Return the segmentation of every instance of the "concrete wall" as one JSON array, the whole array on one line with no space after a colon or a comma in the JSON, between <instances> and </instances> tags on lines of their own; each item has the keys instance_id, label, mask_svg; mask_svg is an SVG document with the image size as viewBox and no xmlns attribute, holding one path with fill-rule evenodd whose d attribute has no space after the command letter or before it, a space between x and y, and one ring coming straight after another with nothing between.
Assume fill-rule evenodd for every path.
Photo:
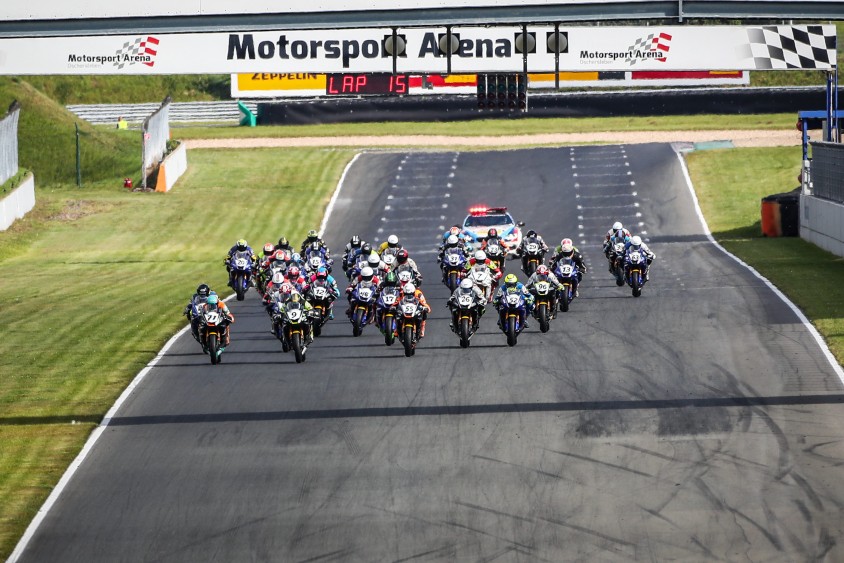
<instances>
[{"instance_id":1,"label":"concrete wall","mask_svg":"<svg viewBox=\"0 0 844 563\"><path fill-rule=\"evenodd\" d=\"M801 195L800 200L800 237L836 255L844 257L844 205L835 202L806 195Z\"/></svg>"},{"instance_id":2,"label":"concrete wall","mask_svg":"<svg viewBox=\"0 0 844 563\"><path fill-rule=\"evenodd\" d=\"M164 192L169 191L179 178L187 169L187 151L183 142L174 151L167 156L161 164L159 170L156 184L155 191L160 192Z\"/></svg>"},{"instance_id":3,"label":"concrete wall","mask_svg":"<svg viewBox=\"0 0 844 563\"><path fill-rule=\"evenodd\" d=\"M29 174L22 184L15 189L0 201L0 231L4 231L9 228L16 219L21 218L35 206L35 188L34 175Z\"/></svg>"}]
</instances>

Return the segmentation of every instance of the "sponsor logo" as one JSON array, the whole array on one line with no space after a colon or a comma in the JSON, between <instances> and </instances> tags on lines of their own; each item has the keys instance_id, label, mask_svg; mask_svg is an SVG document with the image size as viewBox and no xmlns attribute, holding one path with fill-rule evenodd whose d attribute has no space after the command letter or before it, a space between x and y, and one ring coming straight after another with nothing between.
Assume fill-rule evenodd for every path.
<instances>
[{"instance_id":1,"label":"sponsor logo","mask_svg":"<svg viewBox=\"0 0 844 563\"><path fill-rule=\"evenodd\" d=\"M126 42L112 54L85 54L69 53L68 58L68 68L95 68L107 65L111 65L119 70L125 67L140 64L153 68L158 50L159 39L152 36L144 36Z\"/></svg>"},{"instance_id":2,"label":"sponsor logo","mask_svg":"<svg viewBox=\"0 0 844 563\"><path fill-rule=\"evenodd\" d=\"M383 41L371 39L361 41L351 39L345 40L329 39L289 40L286 35L280 35L276 41L265 40L256 42L253 34L230 34L227 53L227 60L243 60L268 59L278 58L283 60L330 59L341 59L343 68L349 68L352 61L362 58L372 59L389 57L383 47Z\"/></svg>"},{"instance_id":3,"label":"sponsor logo","mask_svg":"<svg viewBox=\"0 0 844 563\"><path fill-rule=\"evenodd\" d=\"M672 36L666 33L652 33L638 39L625 51L596 51L580 50L581 64L610 64L619 60L623 60L630 66L634 66L639 62L655 60L661 62L666 62Z\"/></svg>"}]
</instances>

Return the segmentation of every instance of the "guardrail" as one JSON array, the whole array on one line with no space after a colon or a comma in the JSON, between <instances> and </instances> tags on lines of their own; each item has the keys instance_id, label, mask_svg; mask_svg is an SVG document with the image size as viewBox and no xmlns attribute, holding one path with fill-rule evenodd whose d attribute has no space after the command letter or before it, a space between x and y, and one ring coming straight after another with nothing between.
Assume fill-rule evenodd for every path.
<instances>
[{"instance_id":1,"label":"guardrail","mask_svg":"<svg viewBox=\"0 0 844 563\"><path fill-rule=\"evenodd\" d=\"M243 116L238 107L236 99L229 101L205 102L171 102L169 112L169 122L232 122L237 125ZM118 118L122 116L131 124L140 124L146 118L160 107L160 103L141 103L137 104L101 104L69 105L65 107L82 119L94 124L116 124ZM257 102L245 101L244 103L253 113L257 113Z\"/></svg>"}]
</instances>

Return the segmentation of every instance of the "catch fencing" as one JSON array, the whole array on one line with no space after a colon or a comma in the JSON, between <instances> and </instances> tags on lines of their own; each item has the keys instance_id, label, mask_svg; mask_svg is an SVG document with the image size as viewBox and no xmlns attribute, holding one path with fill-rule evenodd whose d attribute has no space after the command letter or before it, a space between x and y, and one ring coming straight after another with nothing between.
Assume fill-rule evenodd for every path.
<instances>
[{"instance_id":1,"label":"catch fencing","mask_svg":"<svg viewBox=\"0 0 844 563\"><path fill-rule=\"evenodd\" d=\"M812 196L833 201L839 203L844 203L844 144L824 142L812 142L811 174L812 186Z\"/></svg>"},{"instance_id":2,"label":"catch fencing","mask_svg":"<svg viewBox=\"0 0 844 563\"><path fill-rule=\"evenodd\" d=\"M4 183L18 172L19 165L18 160L18 125L20 110L20 104L16 101L11 104L7 114L0 122L0 184Z\"/></svg>"},{"instance_id":3,"label":"catch fencing","mask_svg":"<svg viewBox=\"0 0 844 563\"><path fill-rule=\"evenodd\" d=\"M167 152L167 143L170 138L169 113L171 99L169 95L163 101L159 108L144 120L142 127L142 188L147 190L147 177L155 171Z\"/></svg>"}]
</instances>

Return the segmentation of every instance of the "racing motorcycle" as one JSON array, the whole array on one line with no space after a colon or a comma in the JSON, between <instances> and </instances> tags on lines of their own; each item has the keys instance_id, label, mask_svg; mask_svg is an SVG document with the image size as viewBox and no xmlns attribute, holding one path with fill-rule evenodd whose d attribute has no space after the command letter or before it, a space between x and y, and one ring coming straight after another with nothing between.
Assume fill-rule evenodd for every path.
<instances>
[{"instance_id":1,"label":"racing motorcycle","mask_svg":"<svg viewBox=\"0 0 844 563\"><path fill-rule=\"evenodd\" d=\"M623 286L625 283L624 262L625 258L625 246L624 242L617 242L612 245L609 255L609 259L611 271L616 281L616 286Z\"/></svg>"},{"instance_id":2,"label":"racing motorcycle","mask_svg":"<svg viewBox=\"0 0 844 563\"><path fill-rule=\"evenodd\" d=\"M212 366L221 363L221 356L226 347L221 344L225 340L225 335L228 319L215 307L203 306L201 316L199 322L199 333L204 352L209 354Z\"/></svg>"},{"instance_id":3,"label":"racing motorcycle","mask_svg":"<svg viewBox=\"0 0 844 563\"><path fill-rule=\"evenodd\" d=\"M525 296L519 291L513 291L502 295L498 305L499 321L499 325L502 330L507 336L507 342L508 346L515 346L517 342L517 337L523 329L526 311L526 303Z\"/></svg>"},{"instance_id":4,"label":"racing motorcycle","mask_svg":"<svg viewBox=\"0 0 844 563\"><path fill-rule=\"evenodd\" d=\"M550 328L550 321L555 317L556 297L556 292L549 280L539 280L533 283L532 291L535 296L535 303L533 311L533 316L538 320L541 332L546 333Z\"/></svg>"},{"instance_id":5,"label":"racing motorcycle","mask_svg":"<svg viewBox=\"0 0 844 563\"><path fill-rule=\"evenodd\" d=\"M475 264L469 271L468 275L472 280L474 284L480 288L487 303L491 300L496 284L489 267L485 264Z\"/></svg>"},{"instance_id":6,"label":"racing motorcycle","mask_svg":"<svg viewBox=\"0 0 844 563\"><path fill-rule=\"evenodd\" d=\"M315 337L320 336L322 327L328 320L331 306L336 297L332 292L330 284L324 279L317 278L314 282L311 283L306 294L306 298L313 308L311 311L313 332Z\"/></svg>"},{"instance_id":7,"label":"racing motorcycle","mask_svg":"<svg viewBox=\"0 0 844 563\"><path fill-rule=\"evenodd\" d=\"M499 242L493 241L492 242L488 242L485 248L485 253L490 260L496 264L496 265L503 274L505 270L505 260L507 252L501 245Z\"/></svg>"},{"instance_id":8,"label":"racing motorcycle","mask_svg":"<svg viewBox=\"0 0 844 563\"><path fill-rule=\"evenodd\" d=\"M450 248L445 251L441 265L446 285L452 293L459 285L465 274L466 254L459 248Z\"/></svg>"},{"instance_id":9,"label":"racing motorcycle","mask_svg":"<svg viewBox=\"0 0 844 563\"><path fill-rule=\"evenodd\" d=\"M384 271L386 272L392 270L396 266L397 262L397 255L400 249L398 248L387 247L381 254L380 257L384 265Z\"/></svg>"},{"instance_id":10,"label":"racing motorcycle","mask_svg":"<svg viewBox=\"0 0 844 563\"><path fill-rule=\"evenodd\" d=\"M522 257L522 270L528 277L532 276L535 271L543 262L545 254L541 243L536 239L532 237L524 241Z\"/></svg>"},{"instance_id":11,"label":"racing motorcycle","mask_svg":"<svg viewBox=\"0 0 844 563\"><path fill-rule=\"evenodd\" d=\"M362 281L352 290L351 307L349 316L350 321L353 325L353 336L357 337L361 335L364 327L373 320L376 289L375 285L370 281Z\"/></svg>"},{"instance_id":12,"label":"racing motorcycle","mask_svg":"<svg viewBox=\"0 0 844 563\"><path fill-rule=\"evenodd\" d=\"M468 348L470 344L470 340L479 327L480 309L484 304L480 303L474 291L470 293L462 293L458 295L454 307L456 311L456 324L453 329L460 338L460 346L463 348Z\"/></svg>"},{"instance_id":13,"label":"racing motorcycle","mask_svg":"<svg viewBox=\"0 0 844 563\"><path fill-rule=\"evenodd\" d=\"M403 299L399 304L399 315L397 319L397 328L398 336L404 347L405 356L409 357L414 355L417 342L417 335L420 328L424 311L419 301L416 297L409 296Z\"/></svg>"},{"instance_id":14,"label":"racing motorcycle","mask_svg":"<svg viewBox=\"0 0 844 563\"><path fill-rule=\"evenodd\" d=\"M398 302L399 302L401 291L399 286L387 286L382 288L376 304L377 311L376 316L379 328L384 336L386 345L390 346L394 343L397 333Z\"/></svg>"},{"instance_id":15,"label":"racing motorcycle","mask_svg":"<svg viewBox=\"0 0 844 563\"><path fill-rule=\"evenodd\" d=\"M318 256L323 260L325 266L329 273L331 272L334 260L329 258L329 251L327 247L322 247L317 241L306 247L304 256L302 257L305 264L306 270L310 263L311 259Z\"/></svg>"},{"instance_id":16,"label":"racing motorcycle","mask_svg":"<svg viewBox=\"0 0 844 563\"><path fill-rule=\"evenodd\" d=\"M569 258L564 258L559 261L555 267L554 272L563 287L559 292L558 300L560 310L564 312L568 311L571 303L575 296L577 287L579 282L579 273L576 264Z\"/></svg>"},{"instance_id":17,"label":"racing motorcycle","mask_svg":"<svg viewBox=\"0 0 844 563\"><path fill-rule=\"evenodd\" d=\"M237 251L232 257L230 262L231 266L230 276L232 281L232 285L236 293L236 297L238 301L244 300L244 296L250 285L252 276L253 266L253 262L250 253L246 251Z\"/></svg>"},{"instance_id":18,"label":"racing motorcycle","mask_svg":"<svg viewBox=\"0 0 844 563\"><path fill-rule=\"evenodd\" d=\"M278 308L278 312L273 318L273 330L282 343L284 353L293 350L297 364L305 361L307 348L311 341L310 331L311 333L310 319L303 300L297 301L288 300L284 305Z\"/></svg>"},{"instance_id":19,"label":"racing motorcycle","mask_svg":"<svg viewBox=\"0 0 844 563\"><path fill-rule=\"evenodd\" d=\"M186 315L190 323L191 333L197 342L201 342L200 337L199 330L206 298L197 296L191 300L191 302Z\"/></svg>"},{"instance_id":20,"label":"racing motorcycle","mask_svg":"<svg viewBox=\"0 0 844 563\"><path fill-rule=\"evenodd\" d=\"M643 252L631 249L624 258L624 265L627 283L632 289L632 296L637 297L641 296L642 286L646 283L647 257Z\"/></svg>"},{"instance_id":21,"label":"racing motorcycle","mask_svg":"<svg viewBox=\"0 0 844 563\"><path fill-rule=\"evenodd\" d=\"M420 274L414 270L410 264L405 263L397 266L394 270L399 280L401 287L403 287L406 283L411 282L417 287L421 286L422 279Z\"/></svg>"},{"instance_id":22,"label":"racing motorcycle","mask_svg":"<svg viewBox=\"0 0 844 563\"><path fill-rule=\"evenodd\" d=\"M327 267L326 261L322 255L314 253L309 256L305 264L305 272L307 276L315 274L320 267Z\"/></svg>"}]
</instances>

